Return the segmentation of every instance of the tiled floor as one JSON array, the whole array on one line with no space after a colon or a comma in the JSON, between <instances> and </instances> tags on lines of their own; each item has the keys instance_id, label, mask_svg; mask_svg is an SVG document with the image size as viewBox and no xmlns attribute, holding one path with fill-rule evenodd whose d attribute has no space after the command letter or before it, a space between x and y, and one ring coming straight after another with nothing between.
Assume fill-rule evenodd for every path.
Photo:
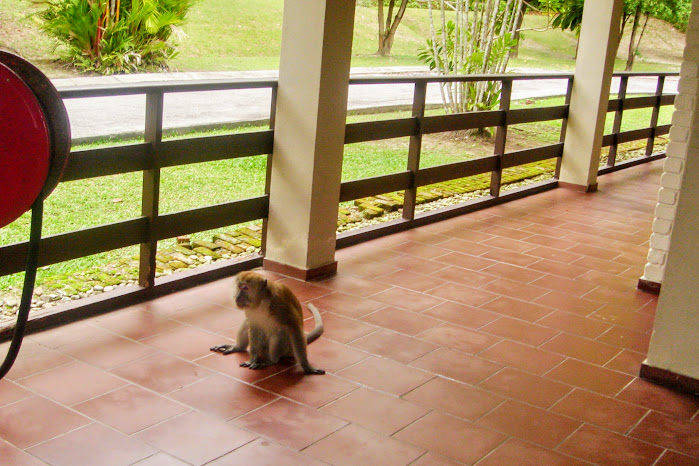
<instances>
[{"instance_id":1,"label":"tiled floor","mask_svg":"<svg viewBox=\"0 0 699 466\"><path fill-rule=\"evenodd\" d=\"M699 399L665 389L636 378L650 340L656 297L634 289L644 264L662 161L600 177L600 192L588 195L560 189L339 251L339 275L313 284L275 276L293 288L303 302L313 301L324 313L326 333L309 347L310 362L329 371L323 376L302 376L296 367L278 366L255 372L238 366L245 356L210 353L209 346L232 341L243 316L232 305L229 279L28 337L15 367L0 385L0 464L5 465L215 464L482 465L616 464L699 465Z\"/></svg>"}]
</instances>

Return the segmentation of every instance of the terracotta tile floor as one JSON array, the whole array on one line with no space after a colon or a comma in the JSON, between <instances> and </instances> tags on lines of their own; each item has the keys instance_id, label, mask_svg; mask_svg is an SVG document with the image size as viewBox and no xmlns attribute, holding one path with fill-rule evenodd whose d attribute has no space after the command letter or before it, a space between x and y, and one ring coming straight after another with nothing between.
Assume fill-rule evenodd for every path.
<instances>
[{"instance_id":1,"label":"terracotta tile floor","mask_svg":"<svg viewBox=\"0 0 699 466\"><path fill-rule=\"evenodd\" d=\"M313 301L324 314L326 333L308 348L311 362L329 372L323 376L302 376L297 368L282 365L255 372L238 366L246 356L211 354L210 345L232 342L243 315L232 306L229 279L27 337L17 365L0 384L0 461L1 465L258 464L438 465L447 464L513 465L586 464L699 464L699 400L640 380L636 377L648 346L657 297L634 289L644 267L662 161L600 177L599 193L583 194L560 189L338 251L339 275L328 280L308 284L280 276L304 302Z\"/></svg>"}]
</instances>

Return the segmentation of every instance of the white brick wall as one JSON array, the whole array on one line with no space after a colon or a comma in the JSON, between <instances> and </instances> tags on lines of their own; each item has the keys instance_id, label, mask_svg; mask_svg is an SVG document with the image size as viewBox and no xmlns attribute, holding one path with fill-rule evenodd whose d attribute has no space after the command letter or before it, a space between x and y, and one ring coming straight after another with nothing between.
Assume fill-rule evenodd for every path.
<instances>
[{"instance_id":1,"label":"white brick wall","mask_svg":"<svg viewBox=\"0 0 699 466\"><path fill-rule=\"evenodd\" d=\"M667 158L664 164L664 173L661 178L661 188L659 192L648 256L642 279L660 284L663 279L672 230L688 151L688 142L691 134L695 134L699 129L692 126L692 122L699 121L697 114L697 103L699 99L699 25L697 19L698 12L696 6L692 12L693 19L687 33L683 64L680 71L679 94L676 99L670 134L670 142L667 147ZM694 0L695 7L699 2Z\"/></svg>"}]
</instances>

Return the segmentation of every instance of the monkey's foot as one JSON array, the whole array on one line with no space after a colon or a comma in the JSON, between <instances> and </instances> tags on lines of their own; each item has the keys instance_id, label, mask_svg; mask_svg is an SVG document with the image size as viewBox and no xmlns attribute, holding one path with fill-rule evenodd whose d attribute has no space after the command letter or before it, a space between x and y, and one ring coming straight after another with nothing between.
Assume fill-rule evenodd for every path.
<instances>
[{"instance_id":1,"label":"monkey's foot","mask_svg":"<svg viewBox=\"0 0 699 466\"><path fill-rule=\"evenodd\" d=\"M325 370L313 368L311 367L312 368L304 369L304 373L308 375L320 375L325 374Z\"/></svg>"},{"instance_id":2,"label":"monkey's foot","mask_svg":"<svg viewBox=\"0 0 699 466\"><path fill-rule=\"evenodd\" d=\"M240 352L244 351L244 349L240 349L233 345L216 345L218 346L211 347L210 350L215 352L219 352L225 355L230 354L236 352Z\"/></svg>"},{"instance_id":3,"label":"monkey's foot","mask_svg":"<svg viewBox=\"0 0 699 466\"><path fill-rule=\"evenodd\" d=\"M271 363L265 362L261 362L249 360L240 364L241 367L246 367L252 370L258 370L263 369L271 365Z\"/></svg>"}]
</instances>

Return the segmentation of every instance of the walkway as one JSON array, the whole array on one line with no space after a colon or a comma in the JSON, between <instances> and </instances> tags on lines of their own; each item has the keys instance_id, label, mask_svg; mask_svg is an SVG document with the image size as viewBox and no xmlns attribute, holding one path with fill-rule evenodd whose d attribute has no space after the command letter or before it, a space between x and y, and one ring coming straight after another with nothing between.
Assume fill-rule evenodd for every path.
<instances>
[{"instance_id":1,"label":"walkway","mask_svg":"<svg viewBox=\"0 0 699 466\"><path fill-rule=\"evenodd\" d=\"M0 463L4 465L113 465L260 464L439 465L604 464L675 465L699 463L699 400L640 380L636 377L648 347L657 298L634 289L644 266L662 161L601 176L599 193L585 194L560 189L339 251L339 275L326 281L306 283L275 276L293 288L303 302L313 301L323 312L326 333L309 347L310 362L328 372L322 376L302 376L296 367L278 366L255 372L238 366L245 356L210 354L209 346L231 341L242 314L233 307L228 279L28 337L16 365L0 386Z\"/></svg>"}]
</instances>

